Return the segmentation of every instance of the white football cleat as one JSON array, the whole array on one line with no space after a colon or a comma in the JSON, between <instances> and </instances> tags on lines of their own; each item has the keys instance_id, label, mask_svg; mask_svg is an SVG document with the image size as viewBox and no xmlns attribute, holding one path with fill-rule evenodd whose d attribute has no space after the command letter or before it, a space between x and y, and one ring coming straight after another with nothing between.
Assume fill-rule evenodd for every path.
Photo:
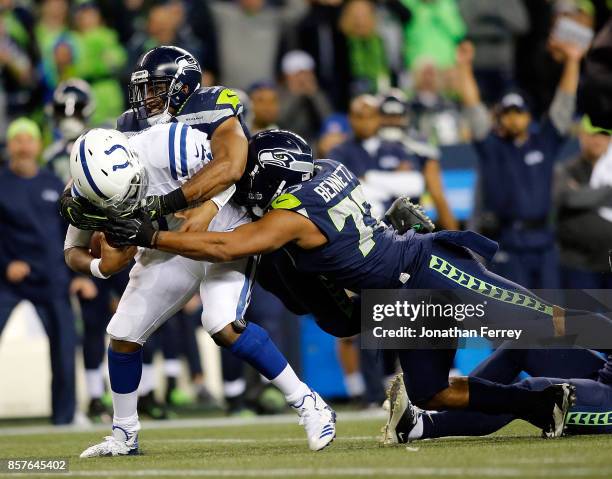
<instances>
[{"instance_id":1,"label":"white football cleat","mask_svg":"<svg viewBox=\"0 0 612 479\"><path fill-rule=\"evenodd\" d=\"M389 402L388 417L387 422L382 430L383 435L380 441L382 445L389 445L409 442L408 434L416 426L420 412L410 401L403 381L403 374L399 374L393 380L387 392L387 401Z\"/></svg>"},{"instance_id":2,"label":"white football cleat","mask_svg":"<svg viewBox=\"0 0 612 479\"><path fill-rule=\"evenodd\" d=\"M80 458L85 458L109 456L134 455L138 454L138 433L136 432L131 433L118 426L113 426L113 435L105 437L103 442L90 447L81 453Z\"/></svg>"},{"instance_id":3,"label":"white football cleat","mask_svg":"<svg viewBox=\"0 0 612 479\"><path fill-rule=\"evenodd\" d=\"M297 410L299 417L299 424L304 426L308 440L309 448L314 451L321 450L330 444L336 436L336 414L323 400L315 391L310 390L310 393L304 396L300 402L292 407Z\"/></svg>"}]
</instances>

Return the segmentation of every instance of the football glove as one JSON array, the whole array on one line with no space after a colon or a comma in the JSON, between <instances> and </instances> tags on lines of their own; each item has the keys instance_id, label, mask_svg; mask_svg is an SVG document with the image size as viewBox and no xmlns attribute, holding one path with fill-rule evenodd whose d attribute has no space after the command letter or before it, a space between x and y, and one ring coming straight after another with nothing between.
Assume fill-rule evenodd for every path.
<instances>
[{"instance_id":1,"label":"football glove","mask_svg":"<svg viewBox=\"0 0 612 479\"><path fill-rule=\"evenodd\" d=\"M106 213L102 210L93 205L86 199L72 196L68 188L60 197L59 206L60 215L68 222L75 227L82 230L102 231L108 220Z\"/></svg>"},{"instance_id":2,"label":"football glove","mask_svg":"<svg viewBox=\"0 0 612 479\"><path fill-rule=\"evenodd\" d=\"M142 211L131 217L111 217L104 228L110 245L116 248L134 245L149 248L153 247L156 236L158 232L154 227L150 215Z\"/></svg>"},{"instance_id":3,"label":"football glove","mask_svg":"<svg viewBox=\"0 0 612 479\"><path fill-rule=\"evenodd\" d=\"M433 232L435 228L435 224L431 220L425 213L421 205L412 203L408 197L400 197L394 201L385 214L384 218L385 222L390 223L399 234L403 234L412 229L419 233L426 233Z\"/></svg>"},{"instance_id":4,"label":"football glove","mask_svg":"<svg viewBox=\"0 0 612 479\"><path fill-rule=\"evenodd\" d=\"M163 195L155 195L147 196L143 201L141 205L141 210L145 211L149 216L151 220L156 220L163 216L179 211L188 207L188 204L181 189L178 188L167 194Z\"/></svg>"}]
</instances>

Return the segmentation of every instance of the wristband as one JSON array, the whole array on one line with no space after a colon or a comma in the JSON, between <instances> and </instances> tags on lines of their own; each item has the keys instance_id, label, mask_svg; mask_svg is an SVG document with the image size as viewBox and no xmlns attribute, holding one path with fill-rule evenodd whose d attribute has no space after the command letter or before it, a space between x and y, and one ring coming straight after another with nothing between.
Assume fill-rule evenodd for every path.
<instances>
[{"instance_id":1,"label":"wristband","mask_svg":"<svg viewBox=\"0 0 612 479\"><path fill-rule=\"evenodd\" d=\"M162 206L162 210L161 214L164 215L176 212L188 208L188 203L183 192L181 188L177 188L169 193L162 196L161 199Z\"/></svg>"},{"instance_id":2,"label":"wristband","mask_svg":"<svg viewBox=\"0 0 612 479\"><path fill-rule=\"evenodd\" d=\"M92 275L93 276L97 278L103 279L107 279L111 276L106 276L100 271L99 267L101 260L102 259L96 258L98 259L93 259L90 263L90 271Z\"/></svg>"},{"instance_id":3,"label":"wristband","mask_svg":"<svg viewBox=\"0 0 612 479\"><path fill-rule=\"evenodd\" d=\"M156 230L153 234L150 247L152 249L156 249L157 247L157 243L160 231L158 230Z\"/></svg>"}]
</instances>

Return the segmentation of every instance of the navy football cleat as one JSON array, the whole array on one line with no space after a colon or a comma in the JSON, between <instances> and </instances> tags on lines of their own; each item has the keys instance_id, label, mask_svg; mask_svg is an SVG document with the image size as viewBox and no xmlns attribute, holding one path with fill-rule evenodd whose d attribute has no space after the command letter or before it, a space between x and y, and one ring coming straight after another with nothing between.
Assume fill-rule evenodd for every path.
<instances>
[{"instance_id":1,"label":"navy football cleat","mask_svg":"<svg viewBox=\"0 0 612 479\"><path fill-rule=\"evenodd\" d=\"M563 435L568 413L571 407L575 405L576 401L576 387L568 383L563 383L550 386L543 391L547 393L551 396L552 407L551 412L551 416L549 421L542 430L542 437L547 439L560 437Z\"/></svg>"}]
</instances>

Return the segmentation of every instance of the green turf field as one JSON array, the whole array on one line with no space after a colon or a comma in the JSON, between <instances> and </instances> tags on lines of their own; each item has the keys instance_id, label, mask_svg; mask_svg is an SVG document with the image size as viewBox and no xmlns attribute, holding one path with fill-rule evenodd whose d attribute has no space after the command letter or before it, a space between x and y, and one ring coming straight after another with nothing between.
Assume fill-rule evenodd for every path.
<instances>
[{"instance_id":1,"label":"green turf field","mask_svg":"<svg viewBox=\"0 0 612 479\"><path fill-rule=\"evenodd\" d=\"M144 423L140 438L142 455L134 457L106 458L81 460L77 456L85 447L100 440L105 433L102 429L90 432L33 432L25 434L23 428L0 429L0 458L24 457L65 458L69 460L70 476L107 477L351 477L516 477L524 478L535 477L612 477L612 437L602 436L569 437L546 441L539 438L537 430L523 422L515 422L494 436L483 438L461 438L419 442L406 446L380 448L376 440L383 420L374 413L361 415L339 413L338 437L329 448L317 453L308 450L303 432L294 416L250 421L221 419L176 421L168 423ZM16 477L15 474L0 473L0 477Z\"/></svg>"}]
</instances>

